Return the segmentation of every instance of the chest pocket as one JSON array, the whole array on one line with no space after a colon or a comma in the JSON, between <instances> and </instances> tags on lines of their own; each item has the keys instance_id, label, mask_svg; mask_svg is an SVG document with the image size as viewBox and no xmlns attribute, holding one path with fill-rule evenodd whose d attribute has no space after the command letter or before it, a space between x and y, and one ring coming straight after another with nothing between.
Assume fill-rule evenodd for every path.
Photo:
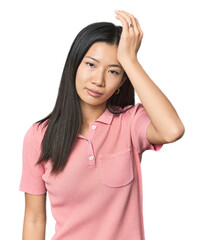
<instances>
[{"instance_id":1,"label":"chest pocket","mask_svg":"<svg viewBox=\"0 0 204 240\"><path fill-rule=\"evenodd\" d=\"M112 154L107 155L105 156L99 155L98 158L100 162L100 170L101 180L104 185L111 187L120 187L125 186L131 182L134 178L133 170L131 149L129 149L123 152L119 152Z\"/></svg>"}]
</instances>

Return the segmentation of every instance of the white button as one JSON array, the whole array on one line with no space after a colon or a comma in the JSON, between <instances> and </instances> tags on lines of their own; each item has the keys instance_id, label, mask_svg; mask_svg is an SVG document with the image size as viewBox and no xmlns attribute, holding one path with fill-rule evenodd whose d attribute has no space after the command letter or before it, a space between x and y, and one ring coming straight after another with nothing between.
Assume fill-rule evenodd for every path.
<instances>
[{"instance_id":1,"label":"white button","mask_svg":"<svg viewBox=\"0 0 204 240\"><path fill-rule=\"evenodd\" d=\"M93 156L90 156L89 159L92 160L93 160Z\"/></svg>"},{"instance_id":2,"label":"white button","mask_svg":"<svg viewBox=\"0 0 204 240\"><path fill-rule=\"evenodd\" d=\"M90 143L88 139L87 142L88 145Z\"/></svg>"},{"instance_id":3,"label":"white button","mask_svg":"<svg viewBox=\"0 0 204 240\"><path fill-rule=\"evenodd\" d=\"M92 129L96 129L96 126L94 125L93 124Z\"/></svg>"}]
</instances>

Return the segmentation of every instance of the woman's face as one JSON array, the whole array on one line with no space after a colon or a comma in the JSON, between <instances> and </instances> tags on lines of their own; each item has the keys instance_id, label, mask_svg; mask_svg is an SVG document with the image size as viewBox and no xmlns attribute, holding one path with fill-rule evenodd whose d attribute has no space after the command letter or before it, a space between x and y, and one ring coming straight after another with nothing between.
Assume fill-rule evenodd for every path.
<instances>
[{"instance_id":1,"label":"woman's face","mask_svg":"<svg viewBox=\"0 0 204 240\"><path fill-rule=\"evenodd\" d=\"M124 82L123 75L124 71L121 65L117 59L117 45L110 45L104 42L95 42L89 49L82 60L77 70L76 75L76 91L80 98L80 102L83 104L95 105L94 106L106 104L106 102L114 93ZM88 89L95 91L102 93L100 96L95 96L91 95Z\"/></svg>"}]
</instances>

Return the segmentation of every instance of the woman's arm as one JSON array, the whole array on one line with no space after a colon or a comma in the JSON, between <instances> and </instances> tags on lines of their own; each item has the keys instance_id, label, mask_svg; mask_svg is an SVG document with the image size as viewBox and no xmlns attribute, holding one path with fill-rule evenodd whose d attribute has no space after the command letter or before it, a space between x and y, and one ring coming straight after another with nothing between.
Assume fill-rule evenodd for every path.
<instances>
[{"instance_id":1,"label":"woman's arm","mask_svg":"<svg viewBox=\"0 0 204 240\"><path fill-rule=\"evenodd\" d=\"M147 131L147 136L150 142L154 142L154 136L159 135L168 142L171 142L181 138L184 133L184 126L179 117L176 111L173 106L161 90L157 86L149 77L139 62L135 58L135 61L127 62L126 65L126 72L141 102L149 116L152 122L149 131ZM153 134L151 134L151 128Z\"/></svg>"},{"instance_id":2,"label":"woman's arm","mask_svg":"<svg viewBox=\"0 0 204 240\"><path fill-rule=\"evenodd\" d=\"M25 240L45 240L46 217L46 194L38 195L34 195L26 193L25 194L25 211L23 229L23 234L22 239Z\"/></svg>"},{"instance_id":3,"label":"woman's arm","mask_svg":"<svg viewBox=\"0 0 204 240\"><path fill-rule=\"evenodd\" d=\"M137 53L139 49L143 37L143 33L139 24L138 20L131 14L124 11L116 11L117 16L115 17L122 22L123 28L120 40L118 47L117 57L119 61L122 65L130 80L141 102L149 116L151 120L151 123L148 127L147 136L148 140L152 143L159 143L172 142L182 137L184 133L184 126L179 117L176 111L173 106L161 90L157 86L149 77L140 64L137 57Z\"/></svg>"}]
</instances>

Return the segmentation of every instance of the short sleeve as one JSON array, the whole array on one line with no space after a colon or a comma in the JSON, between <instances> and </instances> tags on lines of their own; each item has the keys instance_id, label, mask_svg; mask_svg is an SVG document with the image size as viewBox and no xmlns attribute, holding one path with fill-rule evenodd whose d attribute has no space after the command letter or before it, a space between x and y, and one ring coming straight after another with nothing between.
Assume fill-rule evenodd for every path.
<instances>
[{"instance_id":1,"label":"short sleeve","mask_svg":"<svg viewBox=\"0 0 204 240\"><path fill-rule=\"evenodd\" d=\"M27 192L28 193L38 195L46 193L46 190L45 183L42 178L42 176L44 173L44 168L42 164L35 165L36 161L37 162L40 155L40 147L41 143L39 141L39 136L37 139L36 134L36 129L37 129L33 124L27 131L24 137L23 143L22 158L22 173L20 183L19 191Z\"/></svg>"},{"instance_id":2,"label":"short sleeve","mask_svg":"<svg viewBox=\"0 0 204 240\"><path fill-rule=\"evenodd\" d=\"M131 113L132 117L131 124L131 136L133 145L136 150L140 153L144 152L146 150L151 150L158 151L162 148L163 144L151 144L148 140L146 136L147 128L148 126L151 122L151 120L145 109L141 103L137 103L133 108L132 106Z\"/></svg>"}]
</instances>

